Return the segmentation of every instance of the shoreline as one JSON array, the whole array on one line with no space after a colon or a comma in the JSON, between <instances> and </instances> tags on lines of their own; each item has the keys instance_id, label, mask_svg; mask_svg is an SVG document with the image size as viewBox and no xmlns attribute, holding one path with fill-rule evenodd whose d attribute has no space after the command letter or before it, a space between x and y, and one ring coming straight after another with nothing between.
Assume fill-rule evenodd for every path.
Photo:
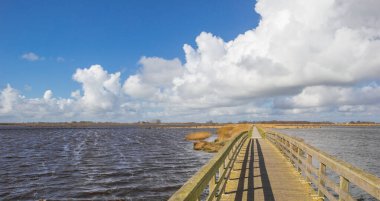
<instances>
[{"instance_id":1,"label":"shoreline","mask_svg":"<svg viewBox=\"0 0 380 201\"><path fill-rule=\"evenodd\" d=\"M199 129L206 128L219 128L226 124L213 124L191 123L123 123L101 122L88 122L82 123L84 122L75 123L67 122L47 123L43 123L37 122L39 123L0 123L0 128L108 128L129 127L152 128L201 128Z\"/></svg>"},{"instance_id":2,"label":"shoreline","mask_svg":"<svg viewBox=\"0 0 380 201\"><path fill-rule=\"evenodd\" d=\"M181 128L204 129L217 129L230 124L230 123L169 123L126 123L104 122L37 122L35 123L0 123L0 129L9 128L23 128L27 129L32 128L91 128L120 128L127 127L152 128L170 128L174 129ZM380 126L380 123L319 123L302 123L298 124L296 123L252 123L264 128L292 129L305 129L309 128L311 129L325 127L376 127ZM244 123L235 123L238 124L246 124Z\"/></svg>"}]
</instances>

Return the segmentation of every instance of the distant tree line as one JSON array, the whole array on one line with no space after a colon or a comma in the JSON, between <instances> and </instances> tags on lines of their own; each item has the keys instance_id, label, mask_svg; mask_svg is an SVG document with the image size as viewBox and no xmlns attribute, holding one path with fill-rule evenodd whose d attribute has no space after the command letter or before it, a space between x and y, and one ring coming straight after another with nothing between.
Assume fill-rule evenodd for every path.
<instances>
[{"instance_id":1,"label":"distant tree line","mask_svg":"<svg viewBox=\"0 0 380 201\"><path fill-rule=\"evenodd\" d=\"M375 122L365 121L350 121L349 124L375 124Z\"/></svg>"},{"instance_id":2,"label":"distant tree line","mask_svg":"<svg viewBox=\"0 0 380 201\"><path fill-rule=\"evenodd\" d=\"M333 122L327 121L316 122L304 121L284 121L273 120L269 121L257 121L253 123L264 124L334 124Z\"/></svg>"}]
</instances>

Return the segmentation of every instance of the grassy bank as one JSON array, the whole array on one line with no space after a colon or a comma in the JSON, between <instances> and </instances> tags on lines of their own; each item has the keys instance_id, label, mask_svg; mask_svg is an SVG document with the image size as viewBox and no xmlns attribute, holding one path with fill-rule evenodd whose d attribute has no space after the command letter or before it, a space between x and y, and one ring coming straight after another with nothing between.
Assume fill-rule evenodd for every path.
<instances>
[{"instance_id":1,"label":"grassy bank","mask_svg":"<svg viewBox=\"0 0 380 201\"><path fill-rule=\"evenodd\" d=\"M187 135L186 135L185 139L188 140L203 140L208 138L212 135L211 134L210 132L205 132L205 131L203 132L199 132L191 133Z\"/></svg>"},{"instance_id":2,"label":"grassy bank","mask_svg":"<svg viewBox=\"0 0 380 201\"><path fill-rule=\"evenodd\" d=\"M243 132L251 130L252 124L229 124L221 127L217 129L217 139L213 142L208 142L201 140L194 142L194 149L196 150L200 150L208 152L216 152L221 149L228 140L237 135L238 135Z\"/></svg>"}]
</instances>

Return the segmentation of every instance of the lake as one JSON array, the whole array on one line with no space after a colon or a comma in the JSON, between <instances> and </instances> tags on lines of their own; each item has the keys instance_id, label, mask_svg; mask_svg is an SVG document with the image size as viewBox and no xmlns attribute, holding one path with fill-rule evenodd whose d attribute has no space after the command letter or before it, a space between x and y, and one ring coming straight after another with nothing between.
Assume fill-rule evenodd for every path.
<instances>
[{"instance_id":1,"label":"lake","mask_svg":"<svg viewBox=\"0 0 380 201\"><path fill-rule=\"evenodd\" d=\"M184 140L185 135L198 129L175 128L146 128L136 127L92 128L20 128L0 127L0 200L26 200L49 199L92 199L159 200L166 200L177 190L203 165L214 155L194 150L192 143ZM325 127L312 129L279 129L280 132L303 138L308 143L338 158L346 161L371 173L380 176L380 127ZM371 198L359 193L355 194L362 200L372 200ZM216 129L202 129L214 133Z\"/></svg>"},{"instance_id":2,"label":"lake","mask_svg":"<svg viewBox=\"0 0 380 201\"><path fill-rule=\"evenodd\" d=\"M8 200L65 199L69 198L82 199L114 199L137 200L166 200L177 190L203 165L214 155L193 150L193 144L184 140L185 135L197 129L188 129L124 127L122 128L75 128L71 129L55 128L35 128L31 129L19 128L0 128L0 199ZM210 131L215 133L215 129L201 129Z\"/></svg>"}]
</instances>

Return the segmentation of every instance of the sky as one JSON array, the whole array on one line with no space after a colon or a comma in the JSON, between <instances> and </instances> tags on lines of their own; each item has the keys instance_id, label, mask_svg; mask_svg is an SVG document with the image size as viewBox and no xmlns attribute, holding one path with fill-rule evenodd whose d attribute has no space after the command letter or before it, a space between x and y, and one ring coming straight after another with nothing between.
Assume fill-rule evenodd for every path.
<instances>
[{"instance_id":1,"label":"sky","mask_svg":"<svg viewBox=\"0 0 380 201\"><path fill-rule=\"evenodd\" d=\"M357 121L380 121L380 12L380 2L376 0L283 0L260 0L256 1L240 0L180 1L176 0L152 1L145 0L113 1L0 0L0 122L63 121L107 121L130 122L160 119L165 122L204 121L232 122L244 120L258 121L262 120Z\"/></svg>"}]
</instances>

